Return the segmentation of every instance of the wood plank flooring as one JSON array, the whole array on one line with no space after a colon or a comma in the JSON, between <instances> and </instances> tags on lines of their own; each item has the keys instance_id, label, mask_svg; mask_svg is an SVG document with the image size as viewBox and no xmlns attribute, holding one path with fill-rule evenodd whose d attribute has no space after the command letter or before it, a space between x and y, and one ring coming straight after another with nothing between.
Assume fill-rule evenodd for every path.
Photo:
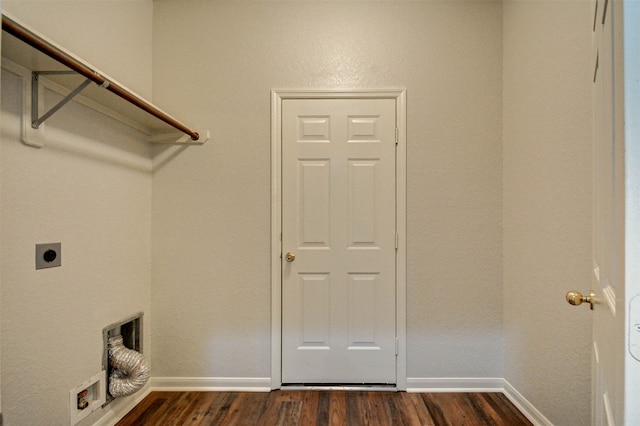
<instances>
[{"instance_id":1,"label":"wood plank flooring","mask_svg":"<svg viewBox=\"0 0 640 426\"><path fill-rule=\"evenodd\" d=\"M164 426L205 425L269 425L344 425L348 426L381 425L474 426L507 426L532 425L502 393L430 393L327 391L274 391L269 393L223 392L152 392L115 426L160 425Z\"/></svg>"}]
</instances>

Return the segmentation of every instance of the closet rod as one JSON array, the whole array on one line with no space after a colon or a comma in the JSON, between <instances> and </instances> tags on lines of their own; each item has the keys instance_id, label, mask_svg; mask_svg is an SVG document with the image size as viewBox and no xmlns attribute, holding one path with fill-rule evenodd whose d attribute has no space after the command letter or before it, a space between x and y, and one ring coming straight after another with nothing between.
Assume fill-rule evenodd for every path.
<instances>
[{"instance_id":1,"label":"closet rod","mask_svg":"<svg viewBox=\"0 0 640 426\"><path fill-rule=\"evenodd\" d=\"M195 141L199 139L199 134L175 119L144 100L138 97L124 88L100 75L97 71L93 70L50 43L43 39L9 18L3 15L2 18L2 29L12 35L79 74L108 90L132 104L188 135Z\"/></svg>"}]
</instances>

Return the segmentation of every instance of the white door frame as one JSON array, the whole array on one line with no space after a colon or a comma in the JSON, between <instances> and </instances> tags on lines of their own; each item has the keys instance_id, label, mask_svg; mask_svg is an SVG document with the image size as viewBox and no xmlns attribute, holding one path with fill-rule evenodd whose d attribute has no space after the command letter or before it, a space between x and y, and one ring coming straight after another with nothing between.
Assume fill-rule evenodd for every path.
<instances>
[{"instance_id":1,"label":"white door frame","mask_svg":"<svg viewBox=\"0 0 640 426\"><path fill-rule=\"evenodd\" d=\"M272 90L271 96L271 248L271 389L279 389L282 384L282 368L281 364L282 352L281 336L282 322L282 290L281 285L282 273L281 250L282 218L281 170L282 140L281 122L282 116L282 101L286 99L394 99L396 103L397 142L396 159L396 210L398 241L396 260L396 335L397 339L396 386L398 390L407 390L406 371L406 199L406 89L377 89L375 90Z\"/></svg>"}]
</instances>

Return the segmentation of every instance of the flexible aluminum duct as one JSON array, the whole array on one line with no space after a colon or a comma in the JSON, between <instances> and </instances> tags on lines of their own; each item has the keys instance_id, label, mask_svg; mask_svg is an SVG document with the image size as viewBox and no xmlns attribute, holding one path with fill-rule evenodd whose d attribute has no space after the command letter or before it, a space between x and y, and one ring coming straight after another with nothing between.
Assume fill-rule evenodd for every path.
<instances>
[{"instance_id":1,"label":"flexible aluminum duct","mask_svg":"<svg viewBox=\"0 0 640 426\"><path fill-rule=\"evenodd\" d=\"M108 343L109 347L109 355L110 365L114 368L109 378L109 393L114 397L118 397L130 395L141 389L147 382L150 376L150 366L142 354L136 351L126 348L123 344L123 340L122 336L109 337Z\"/></svg>"}]
</instances>

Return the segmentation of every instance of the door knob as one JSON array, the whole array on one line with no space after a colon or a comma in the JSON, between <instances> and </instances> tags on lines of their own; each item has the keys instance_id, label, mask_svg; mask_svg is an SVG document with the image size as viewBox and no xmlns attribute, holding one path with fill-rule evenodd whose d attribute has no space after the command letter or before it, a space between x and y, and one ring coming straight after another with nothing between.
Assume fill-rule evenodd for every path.
<instances>
[{"instance_id":1,"label":"door knob","mask_svg":"<svg viewBox=\"0 0 640 426\"><path fill-rule=\"evenodd\" d=\"M295 259L295 254L292 252L288 252L287 254L286 252L285 258L287 262L293 262Z\"/></svg>"},{"instance_id":2,"label":"door knob","mask_svg":"<svg viewBox=\"0 0 640 426\"><path fill-rule=\"evenodd\" d=\"M595 294L592 289L588 296L583 296L580 292L576 291L571 291L566 294L566 299L569 304L576 306L580 305L584 302L590 303L590 309L593 310L595 301Z\"/></svg>"}]
</instances>

